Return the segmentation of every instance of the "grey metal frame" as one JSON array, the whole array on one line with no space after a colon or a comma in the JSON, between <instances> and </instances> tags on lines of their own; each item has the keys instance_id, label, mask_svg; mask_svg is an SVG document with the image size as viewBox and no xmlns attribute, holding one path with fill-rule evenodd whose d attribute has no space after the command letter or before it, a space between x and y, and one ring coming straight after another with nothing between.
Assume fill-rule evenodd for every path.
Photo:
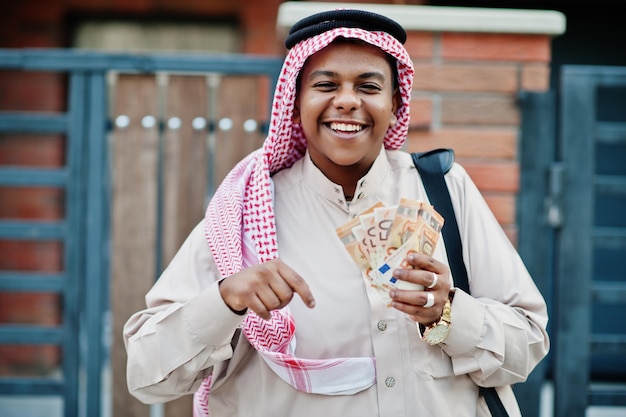
<instances>
[{"instance_id":1,"label":"grey metal frame","mask_svg":"<svg viewBox=\"0 0 626 417\"><path fill-rule=\"evenodd\" d=\"M51 115L31 112L0 112L0 132L58 134L66 135L66 165L57 169L0 167L0 186L26 187L47 186L65 189L65 218L54 222L0 220L0 240L50 240L63 242L65 271L57 274L47 274L0 271L0 291L32 292L37 291L59 293L63 298L63 323L56 328L14 325L0 325L0 344L54 344L62 347L62 379L28 378L0 378L0 395L42 395L63 397L64 417L83 415L94 417L101 413L102 369L107 356L104 335L106 328L104 315L108 307L109 289L109 179L106 137L108 127L106 74L110 71L141 73L169 72L192 73L255 74L266 75L275 84L282 64L282 58L244 55L178 55L103 53L92 51L62 49L28 50L14 50L0 49L0 70L48 71L68 74L69 81L68 111Z\"/></svg>"}]
</instances>

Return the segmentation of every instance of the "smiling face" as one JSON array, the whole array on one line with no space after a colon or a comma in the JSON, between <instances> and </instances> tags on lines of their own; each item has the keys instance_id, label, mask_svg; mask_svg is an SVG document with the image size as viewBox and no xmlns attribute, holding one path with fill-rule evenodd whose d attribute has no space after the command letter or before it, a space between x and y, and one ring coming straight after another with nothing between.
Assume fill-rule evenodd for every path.
<instances>
[{"instance_id":1,"label":"smiling face","mask_svg":"<svg viewBox=\"0 0 626 417\"><path fill-rule=\"evenodd\" d=\"M301 123L307 142L308 149L313 162L330 180L343 186L346 192L353 190L356 183L369 169L380 152L386 132L396 121L397 97L391 65L385 52L374 46L353 42L343 41L333 43L310 57L306 62L300 75L299 91L294 110L294 122Z\"/></svg>"}]
</instances>

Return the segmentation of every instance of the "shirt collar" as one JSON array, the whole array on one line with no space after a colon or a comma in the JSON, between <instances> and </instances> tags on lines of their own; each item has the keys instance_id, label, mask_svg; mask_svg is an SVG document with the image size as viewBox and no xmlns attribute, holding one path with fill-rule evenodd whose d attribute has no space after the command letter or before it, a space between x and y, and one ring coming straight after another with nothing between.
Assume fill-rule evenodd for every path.
<instances>
[{"instance_id":1,"label":"shirt collar","mask_svg":"<svg viewBox=\"0 0 626 417\"><path fill-rule=\"evenodd\" d=\"M332 182L314 165L307 150L303 163L303 177L306 184L310 187L318 194L333 204L345 210L349 209L347 204L356 205L361 201L369 200L371 196L375 195L388 172L390 167L384 147L381 147L381 150L368 173L358 181L353 198L351 202L347 202L344 196L343 188L339 185Z\"/></svg>"}]
</instances>

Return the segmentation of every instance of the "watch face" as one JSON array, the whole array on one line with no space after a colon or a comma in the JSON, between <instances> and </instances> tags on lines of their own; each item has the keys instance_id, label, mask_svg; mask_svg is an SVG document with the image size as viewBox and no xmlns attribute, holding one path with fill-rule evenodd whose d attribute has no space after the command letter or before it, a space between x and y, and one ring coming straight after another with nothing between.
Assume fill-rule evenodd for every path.
<instances>
[{"instance_id":1,"label":"watch face","mask_svg":"<svg viewBox=\"0 0 626 417\"><path fill-rule=\"evenodd\" d=\"M443 323L440 323L435 326L429 329L428 330L424 337L424 340L431 345L435 345L440 343L444 341L448 335L450 330L449 326Z\"/></svg>"}]
</instances>

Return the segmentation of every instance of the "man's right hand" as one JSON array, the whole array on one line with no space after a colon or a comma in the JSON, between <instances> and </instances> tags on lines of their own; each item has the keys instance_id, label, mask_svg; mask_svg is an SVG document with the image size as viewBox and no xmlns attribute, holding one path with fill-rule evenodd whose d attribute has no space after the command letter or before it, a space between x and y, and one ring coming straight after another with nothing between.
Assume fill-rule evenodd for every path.
<instances>
[{"instance_id":1,"label":"man's right hand","mask_svg":"<svg viewBox=\"0 0 626 417\"><path fill-rule=\"evenodd\" d=\"M315 307L315 301L308 285L303 278L287 265L278 259L270 261L250 267L224 279L220 285L221 295L227 305L234 311L240 311L248 308L252 310L260 317L266 320L271 319L270 311L280 309L289 303L296 292L309 308Z\"/></svg>"}]
</instances>

